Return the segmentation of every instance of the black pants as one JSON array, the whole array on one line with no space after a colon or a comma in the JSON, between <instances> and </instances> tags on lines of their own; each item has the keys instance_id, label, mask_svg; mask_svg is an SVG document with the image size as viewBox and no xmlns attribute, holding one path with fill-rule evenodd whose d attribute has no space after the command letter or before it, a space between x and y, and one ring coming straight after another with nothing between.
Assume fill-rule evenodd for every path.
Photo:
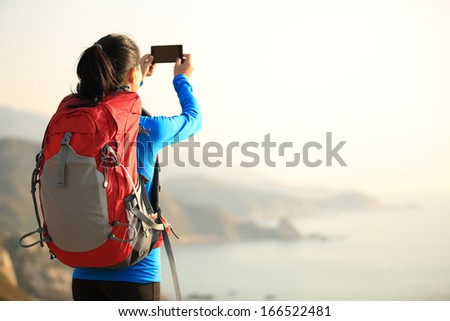
<instances>
[{"instance_id":1,"label":"black pants","mask_svg":"<svg viewBox=\"0 0 450 321\"><path fill-rule=\"evenodd\" d=\"M160 301L160 282L144 284L130 282L108 281L73 279L72 282L72 293L74 301Z\"/></svg>"}]
</instances>

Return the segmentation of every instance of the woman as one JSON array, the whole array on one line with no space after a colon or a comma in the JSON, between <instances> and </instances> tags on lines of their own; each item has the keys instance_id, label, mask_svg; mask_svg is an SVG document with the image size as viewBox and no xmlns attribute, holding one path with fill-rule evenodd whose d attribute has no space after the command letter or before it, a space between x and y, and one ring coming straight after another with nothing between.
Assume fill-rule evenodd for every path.
<instances>
[{"instance_id":1,"label":"woman","mask_svg":"<svg viewBox=\"0 0 450 321\"><path fill-rule=\"evenodd\" d=\"M155 67L152 63L153 57L147 54L140 58L139 48L128 36L112 34L102 38L84 52L80 59L77 69L79 81L75 95L84 101L89 101L94 104L100 101L106 96L118 90L125 90L137 92L146 77L151 76ZM192 72L191 56L187 53L182 59L178 59L175 64L173 84L179 98L182 109L181 114L172 117L160 116L155 117L147 116L141 116L140 125L142 129L138 137L138 163L139 171L149 180L145 187L149 194L153 178L154 165L158 152L165 146L187 138L200 130L202 121L200 110L188 79ZM74 300L160 300L161 266L161 254L160 247L152 250L148 256L134 265L124 268L117 269L87 268L76 268L73 273L72 292Z\"/></svg>"}]
</instances>

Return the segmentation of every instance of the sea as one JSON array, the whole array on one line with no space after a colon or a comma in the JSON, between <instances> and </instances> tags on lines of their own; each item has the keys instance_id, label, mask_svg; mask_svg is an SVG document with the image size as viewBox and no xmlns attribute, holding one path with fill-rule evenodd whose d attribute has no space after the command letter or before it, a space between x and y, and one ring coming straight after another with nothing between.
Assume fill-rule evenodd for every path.
<instances>
[{"instance_id":1,"label":"sea","mask_svg":"<svg viewBox=\"0 0 450 321\"><path fill-rule=\"evenodd\" d=\"M431 203L405 207L396 207L373 210L341 212L313 215L291 221L305 237L295 241L283 241L275 240L193 245L177 245L176 238L172 240L183 300L252 301L393 301L446 301L450 300L450 203ZM173 285L166 256L163 251L163 274L162 293L170 299L174 298Z\"/></svg>"}]
</instances>

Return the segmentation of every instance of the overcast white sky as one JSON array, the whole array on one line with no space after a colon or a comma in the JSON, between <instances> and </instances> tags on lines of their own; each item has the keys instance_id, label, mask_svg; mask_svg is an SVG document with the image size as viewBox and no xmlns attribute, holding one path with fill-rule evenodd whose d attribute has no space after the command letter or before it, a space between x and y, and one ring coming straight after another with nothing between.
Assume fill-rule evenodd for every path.
<instances>
[{"instance_id":1,"label":"overcast white sky","mask_svg":"<svg viewBox=\"0 0 450 321\"><path fill-rule=\"evenodd\" d=\"M0 38L2 42L0 54L0 105L51 115L61 99L76 83L76 62L82 51L104 35L113 32L125 33L133 37L145 53L152 44L183 44L186 52L194 54L196 68L191 80L204 112L204 128L197 138L200 142L217 141L225 145L231 142L262 141L267 133L279 145L283 142L293 142L295 151L301 152L303 144L314 140L325 146L325 132L333 132L333 146L340 141L348 141L339 153L348 165L327 167L308 168L302 164L294 168L285 168L286 157L280 159L275 169L262 164L252 171L242 171L253 176L255 172L293 184L326 186L335 189L356 189L383 198L397 197L414 201L422 197L450 197L450 21L450 2L443 0L406 1L401 0L359 1L355 0L291 1L244 1L240 0L216 1L199 0L183 1L115 1L0 0ZM144 105L155 114L172 114L178 112L178 104L170 83L172 66L160 65L140 93ZM325 157L322 149L310 154L312 160ZM227 169L238 173L239 168Z\"/></svg>"}]
</instances>

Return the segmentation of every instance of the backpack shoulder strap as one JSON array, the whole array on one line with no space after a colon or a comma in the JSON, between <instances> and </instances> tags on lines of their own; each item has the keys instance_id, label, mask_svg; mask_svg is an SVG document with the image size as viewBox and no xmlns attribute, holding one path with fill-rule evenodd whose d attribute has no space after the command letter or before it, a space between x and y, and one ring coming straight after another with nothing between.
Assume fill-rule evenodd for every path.
<instances>
[{"instance_id":1,"label":"backpack shoulder strap","mask_svg":"<svg viewBox=\"0 0 450 321\"><path fill-rule=\"evenodd\" d=\"M176 268L175 259L166 228L163 228L162 233L164 244L166 251L169 263L171 270L176 297L176 301L182 301L181 291L178 278L178 274ZM158 156L155 162L154 173L151 190L151 204L154 210L158 216L157 223L162 225L162 211L159 205L159 201L160 185L159 180L160 166Z\"/></svg>"}]
</instances>

